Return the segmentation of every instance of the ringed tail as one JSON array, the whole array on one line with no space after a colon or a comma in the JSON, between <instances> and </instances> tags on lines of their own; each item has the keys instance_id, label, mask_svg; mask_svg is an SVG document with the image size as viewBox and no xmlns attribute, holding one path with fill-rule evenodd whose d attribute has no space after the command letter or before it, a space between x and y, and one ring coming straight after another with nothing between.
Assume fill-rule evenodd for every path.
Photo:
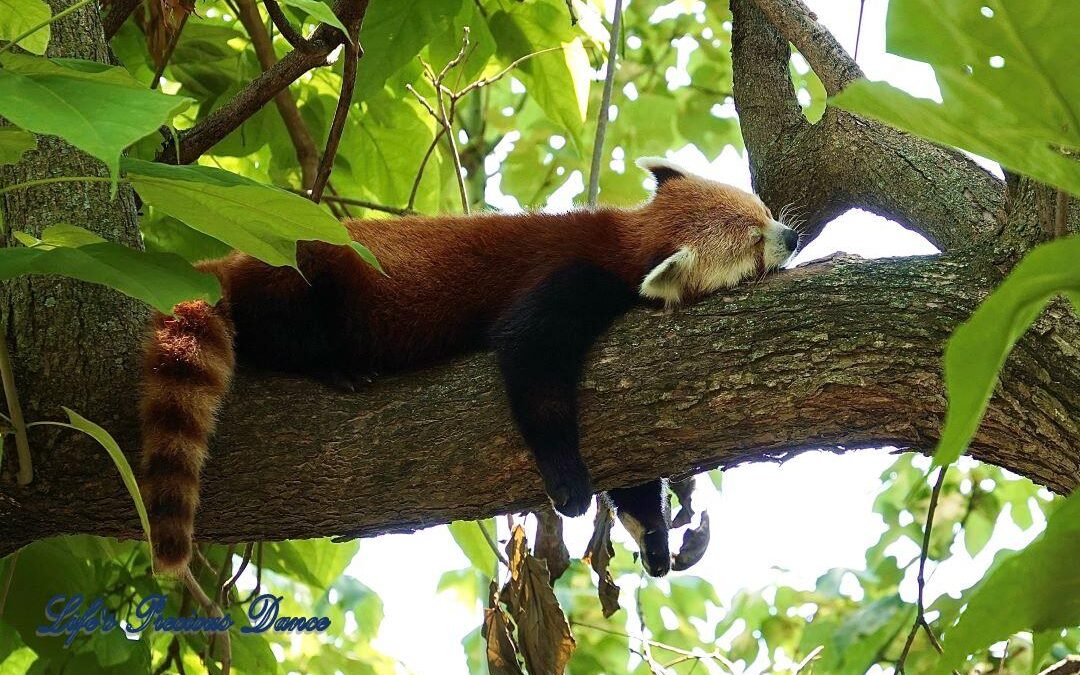
<instances>
[{"instance_id":1,"label":"ringed tail","mask_svg":"<svg viewBox=\"0 0 1080 675\"><path fill-rule=\"evenodd\" d=\"M142 437L142 494L149 517L156 571L178 575L185 570L191 555L194 516L198 505L200 473L208 454L208 444L223 397L229 386L235 363L233 339L234 330L223 300L216 308L203 301L191 301L175 305L173 316L155 315L143 363L143 390L140 408Z\"/></svg>"}]
</instances>

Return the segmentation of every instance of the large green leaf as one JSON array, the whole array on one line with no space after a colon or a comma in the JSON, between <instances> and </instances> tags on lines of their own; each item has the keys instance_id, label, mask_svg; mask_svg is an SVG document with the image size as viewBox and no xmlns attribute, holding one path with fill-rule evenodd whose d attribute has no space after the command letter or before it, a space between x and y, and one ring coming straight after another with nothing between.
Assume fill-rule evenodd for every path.
<instances>
[{"instance_id":1,"label":"large green leaf","mask_svg":"<svg viewBox=\"0 0 1080 675\"><path fill-rule=\"evenodd\" d=\"M358 542L335 543L328 539L307 539L265 543L263 564L266 568L293 578L315 589L326 591L341 576L358 549Z\"/></svg>"},{"instance_id":2,"label":"large green leaf","mask_svg":"<svg viewBox=\"0 0 1080 675\"><path fill-rule=\"evenodd\" d=\"M296 241L301 240L317 240L346 246L351 241L345 228L329 213L307 199L271 186L264 185L227 171L205 166L175 166L129 159L123 161L125 174L144 200L156 208L195 229L275 266L296 266Z\"/></svg>"},{"instance_id":3,"label":"large green leaf","mask_svg":"<svg viewBox=\"0 0 1080 675\"><path fill-rule=\"evenodd\" d=\"M1080 3L1049 0L894 0L889 4L887 49L894 54L930 63L934 67L942 97L942 104L913 97L881 82L855 82L833 100L836 105L871 117L940 143L956 146L995 160L1007 167L1080 195L1080 165L1064 156L1057 148L1080 148L1080 69L1066 65L1075 62L1075 26L1080 25Z\"/></svg>"},{"instance_id":4,"label":"large green leaf","mask_svg":"<svg viewBox=\"0 0 1080 675\"><path fill-rule=\"evenodd\" d=\"M449 524L448 528L457 545L469 560L475 570L490 575L495 571L497 562L495 554L480 528L484 528L494 540L496 529L494 518L481 521L455 521Z\"/></svg>"},{"instance_id":5,"label":"large green leaf","mask_svg":"<svg viewBox=\"0 0 1080 675\"><path fill-rule=\"evenodd\" d=\"M45 228L41 240L17 231L14 236L26 246L0 249L0 280L24 274L57 274L108 286L147 303L164 313L169 313L176 303L193 299L202 299L214 304L220 297L220 287L216 277L196 270L179 256L169 253L141 252L106 240L84 229L72 225L63 224Z\"/></svg>"},{"instance_id":6,"label":"large green leaf","mask_svg":"<svg viewBox=\"0 0 1080 675\"><path fill-rule=\"evenodd\" d=\"M106 66L86 61L41 58L7 52L0 59L0 115L22 128L41 134L56 135L103 161L114 177L118 174L120 154L126 147L167 124L191 103L191 99L150 90L135 80L122 68Z\"/></svg>"},{"instance_id":7,"label":"large green leaf","mask_svg":"<svg viewBox=\"0 0 1080 675\"><path fill-rule=\"evenodd\" d=\"M21 129L10 127L0 127L0 165L16 163L20 161L23 154L36 146L36 140L33 135Z\"/></svg>"},{"instance_id":8,"label":"large green leaf","mask_svg":"<svg viewBox=\"0 0 1080 675\"><path fill-rule=\"evenodd\" d=\"M0 0L0 41L10 41L38 25L49 20L52 15L50 7L41 0ZM48 24L24 38L17 44L24 49L38 55L44 54L50 38L50 28Z\"/></svg>"},{"instance_id":9,"label":"large green leaf","mask_svg":"<svg viewBox=\"0 0 1080 675\"><path fill-rule=\"evenodd\" d=\"M452 19L459 11L462 0L396 0L392 2L375 2L371 3L360 32L359 41L366 53L357 71L356 91L359 98L365 98L381 90L388 77L410 62L433 37L447 29Z\"/></svg>"},{"instance_id":10,"label":"large green leaf","mask_svg":"<svg viewBox=\"0 0 1080 675\"><path fill-rule=\"evenodd\" d=\"M945 382L949 400L945 423L934 459L936 465L949 465L966 449L977 429L990 398L1000 370L1013 346L1052 298L1059 294L1071 294L1075 304L1080 294L1080 236L1074 236L1042 245L1031 251L965 323L956 329L945 350Z\"/></svg>"},{"instance_id":11,"label":"large green leaf","mask_svg":"<svg viewBox=\"0 0 1080 675\"><path fill-rule=\"evenodd\" d=\"M1048 518L1046 530L1023 550L1000 560L974 590L967 608L957 623L944 637L944 653L937 665L937 673L946 673L956 666L970 653L1021 630L1043 631L1071 627L1080 623L1080 494L1077 490Z\"/></svg>"},{"instance_id":12,"label":"large green leaf","mask_svg":"<svg viewBox=\"0 0 1080 675\"><path fill-rule=\"evenodd\" d=\"M348 31L338 18L334 13L330 6L318 0L281 0L281 4L295 7L309 14L312 18L337 28L348 37Z\"/></svg>"},{"instance_id":13,"label":"large green leaf","mask_svg":"<svg viewBox=\"0 0 1080 675\"><path fill-rule=\"evenodd\" d=\"M542 107L549 118L563 126L576 144L580 145L580 135L587 115L589 87L593 72L579 34L570 25L567 15L566 3L559 0L536 0L528 3L513 3L508 11L500 10L490 15L489 24L496 41L499 55L510 61L547 49L562 46L561 50L537 55L523 62L514 74L524 80L529 94Z\"/></svg>"}]
</instances>

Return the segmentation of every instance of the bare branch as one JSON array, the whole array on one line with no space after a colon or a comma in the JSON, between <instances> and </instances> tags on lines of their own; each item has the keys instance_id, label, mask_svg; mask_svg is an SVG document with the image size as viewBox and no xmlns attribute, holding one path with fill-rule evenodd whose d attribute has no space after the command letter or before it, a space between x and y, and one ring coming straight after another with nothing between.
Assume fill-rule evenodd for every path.
<instances>
[{"instance_id":1,"label":"bare branch","mask_svg":"<svg viewBox=\"0 0 1080 675\"><path fill-rule=\"evenodd\" d=\"M272 98L309 70L327 64L330 54L347 39L337 29L321 23L309 40L312 45L312 51L294 50L253 80L232 98L193 127L179 132L179 153L175 140L168 138L158 152L156 160L160 162L186 164L191 163L256 113ZM332 8L345 26L358 25L366 12L369 0L337 0Z\"/></svg>"},{"instance_id":2,"label":"bare branch","mask_svg":"<svg viewBox=\"0 0 1080 675\"><path fill-rule=\"evenodd\" d=\"M350 109L355 87L357 63L362 54L358 41L361 19L349 26L350 33L344 46L345 56L342 81L338 101L326 144L321 158L316 177L309 196L312 201L318 203L329 179L334 163L346 120Z\"/></svg>"},{"instance_id":3,"label":"bare branch","mask_svg":"<svg viewBox=\"0 0 1080 675\"><path fill-rule=\"evenodd\" d=\"M605 135L608 122L618 53L622 14L622 0L615 1L607 64L601 103L598 113L597 126L592 154L587 197L587 204L591 207L596 207L599 188L599 177L603 159Z\"/></svg>"},{"instance_id":4,"label":"bare branch","mask_svg":"<svg viewBox=\"0 0 1080 675\"><path fill-rule=\"evenodd\" d=\"M830 31L818 22L815 14L800 0L752 0L785 39L796 47L817 74L829 95L835 95L851 82L864 76L862 70L835 38Z\"/></svg>"},{"instance_id":5,"label":"bare branch","mask_svg":"<svg viewBox=\"0 0 1080 675\"><path fill-rule=\"evenodd\" d=\"M270 18L274 25L285 40L296 49L304 51L313 51L313 45L306 39L293 27L276 0L264 0L264 5Z\"/></svg>"},{"instance_id":6,"label":"bare branch","mask_svg":"<svg viewBox=\"0 0 1080 675\"><path fill-rule=\"evenodd\" d=\"M284 89L274 97L275 105L293 144L301 171L301 185L306 189L310 189L315 180L319 162L319 154L307 125L303 121L296 103L288 89ZM237 0L237 15L249 35L261 67L264 72L270 69L277 61L271 38L260 16L254 0ZM277 6L273 0L267 0L268 12L271 3Z\"/></svg>"}]
</instances>

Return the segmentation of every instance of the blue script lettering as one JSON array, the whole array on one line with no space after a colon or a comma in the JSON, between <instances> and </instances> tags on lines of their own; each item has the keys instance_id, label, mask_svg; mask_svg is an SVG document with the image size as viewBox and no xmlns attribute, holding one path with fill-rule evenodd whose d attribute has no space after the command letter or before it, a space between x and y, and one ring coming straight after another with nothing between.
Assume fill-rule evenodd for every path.
<instances>
[{"instance_id":1,"label":"blue script lettering","mask_svg":"<svg viewBox=\"0 0 1080 675\"><path fill-rule=\"evenodd\" d=\"M252 601L248 610L248 617L251 625L240 628L242 633L262 633L272 629L276 632L323 632L332 624L329 617L279 616L279 606L284 596L275 596L271 594L262 594Z\"/></svg>"},{"instance_id":2,"label":"blue script lettering","mask_svg":"<svg viewBox=\"0 0 1080 675\"><path fill-rule=\"evenodd\" d=\"M35 631L38 636L55 635L67 635L63 647L68 648L80 632L87 635L97 632L108 632L117 627L118 623L114 613L105 609L103 599L96 598L80 612L85 600L83 594L76 594L69 597L63 594L56 594L45 605L45 616L51 623L47 625L38 626Z\"/></svg>"}]
</instances>

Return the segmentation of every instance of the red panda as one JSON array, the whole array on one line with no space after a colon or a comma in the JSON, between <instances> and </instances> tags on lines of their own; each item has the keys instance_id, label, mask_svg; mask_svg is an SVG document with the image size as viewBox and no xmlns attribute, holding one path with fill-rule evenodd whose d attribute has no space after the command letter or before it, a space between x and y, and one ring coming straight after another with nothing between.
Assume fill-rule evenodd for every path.
<instances>
[{"instance_id":1,"label":"red panda","mask_svg":"<svg viewBox=\"0 0 1080 675\"><path fill-rule=\"evenodd\" d=\"M554 508L570 517L586 512L594 490L579 449L577 388L588 350L615 319L640 301L678 305L778 267L796 250L796 231L778 222L756 195L690 174L663 159L639 160L657 182L654 197L640 208L584 210L561 213L489 214L344 221L352 237L370 247L386 274L366 265L350 248L305 241L298 246L298 269L276 268L240 252L197 265L220 278L223 298L215 307L198 300L177 305L172 316L155 316L145 354L142 404L142 488L149 515L158 570L182 572L190 558L199 482L217 412L237 361L253 368L299 373L349 384L373 373L419 367L470 349L494 348L515 422L533 456ZM671 567L663 481L659 479L640 486L610 490L606 496L641 548L646 572L663 576Z\"/></svg>"}]
</instances>

